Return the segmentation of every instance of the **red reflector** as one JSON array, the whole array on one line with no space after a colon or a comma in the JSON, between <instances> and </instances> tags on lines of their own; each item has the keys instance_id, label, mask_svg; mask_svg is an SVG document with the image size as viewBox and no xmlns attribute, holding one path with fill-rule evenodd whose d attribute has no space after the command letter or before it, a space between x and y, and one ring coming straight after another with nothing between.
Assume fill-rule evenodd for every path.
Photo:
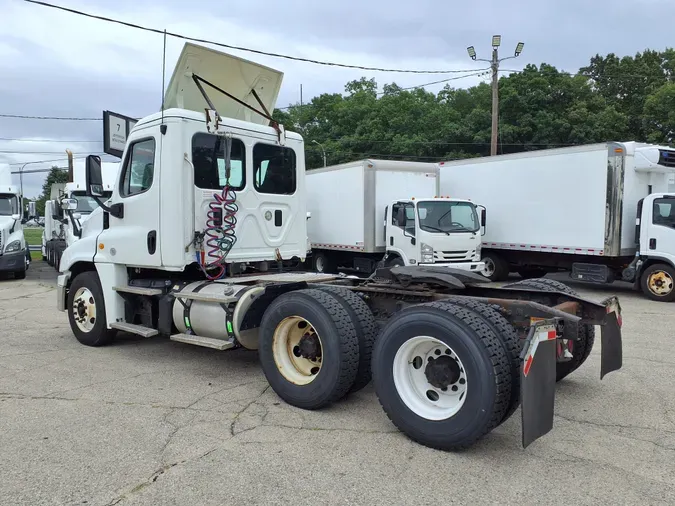
<instances>
[{"instance_id":1,"label":"red reflector","mask_svg":"<svg viewBox=\"0 0 675 506\"><path fill-rule=\"evenodd\" d=\"M523 371L524 375L527 376L531 367L533 360L533 355L530 355L527 359L524 366Z\"/></svg>"},{"instance_id":2,"label":"red reflector","mask_svg":"<svg viewBox=\"0 0 675 506\"><path fill-rule=\"evenodd\" d=\"M556 339L557 334L555 330L550 330L552 331L548 331L548 338L549 340Z\"/></svg>"}]
</instances>

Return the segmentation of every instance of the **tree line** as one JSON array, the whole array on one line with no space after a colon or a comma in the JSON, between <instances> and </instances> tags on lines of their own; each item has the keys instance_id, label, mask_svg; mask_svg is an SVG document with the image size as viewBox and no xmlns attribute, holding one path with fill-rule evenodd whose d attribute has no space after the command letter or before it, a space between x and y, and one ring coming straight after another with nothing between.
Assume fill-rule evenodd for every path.
<instances>
[{"instance_id":1,"label":"tree line","mask_svg":"<svg viewBox=\"0 0 675 506\"><path fill-rule=\"evenodd\" d=\"M528 65L522 71L499 78L499 154L615 140L671 144L675 138L675 49L669 48L663 51L646 50L633 56L596 55L575 74L563 72L550 64ZM465 89L455 88L448 84L437 94L421 88L404 89L395 84L386 84L380 93L375 80L364 78L347 83L345 93L321 94L305 104L274 111L274 117L288 129L301 133L305 140L307 169L323 166L322 149L313 140L325 149L328 166L366 157L403 160L436 161L489 155L491 130L491 85L484 83Z\"/></svg>"}]
</instances>

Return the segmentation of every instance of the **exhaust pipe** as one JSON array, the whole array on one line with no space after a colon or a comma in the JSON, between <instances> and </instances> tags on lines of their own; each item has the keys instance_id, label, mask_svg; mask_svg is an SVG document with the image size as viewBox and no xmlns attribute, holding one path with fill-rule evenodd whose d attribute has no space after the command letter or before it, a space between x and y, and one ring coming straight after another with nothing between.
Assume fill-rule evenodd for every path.
<instances>
[{"instance_id":1,"label":"exhaust pipe","mask_svg":"<svg viewBox=\"0 0 675 506\"><path fill-rule=\"evenodd\" d=\"M73 155L72 151L66 148L66 152L68 157L68 182L70 183L74 182L74 172Z\"/></svg>"}]
</instances>

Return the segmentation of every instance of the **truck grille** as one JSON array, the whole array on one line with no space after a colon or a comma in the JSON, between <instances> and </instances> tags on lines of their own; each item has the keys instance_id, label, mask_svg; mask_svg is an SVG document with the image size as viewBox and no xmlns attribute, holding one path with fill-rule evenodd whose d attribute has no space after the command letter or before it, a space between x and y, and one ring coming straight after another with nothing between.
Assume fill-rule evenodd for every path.
<instances>
[{"instance_id":1,"label":"truck grille","mask_svg":"<svg viewBox=\"0 0 675 506\"><path fill-rule=\"evenodd\" d=\"M438 251L434 250L434 262L463 262L470 261L475 253L475 251L468 250L456 251Z\"/></svg>"},{"instance_id":2,"label":"truck grille","mask_svg":"<svg viewBox=\"0 0 675 506\"><path fill-rule=\"evenodd\" d=\"M675 167L675 151L671 150L659 150L660 154L658 164L668 167Z\"/></svg>"}]
</instances>

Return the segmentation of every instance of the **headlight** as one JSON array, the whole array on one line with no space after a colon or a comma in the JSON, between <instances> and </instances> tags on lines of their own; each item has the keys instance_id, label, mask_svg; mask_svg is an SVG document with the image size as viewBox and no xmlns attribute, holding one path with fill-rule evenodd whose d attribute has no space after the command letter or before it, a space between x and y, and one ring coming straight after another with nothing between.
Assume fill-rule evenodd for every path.
<instances>
[{"instance_id":1,"label":"headlight","mask_svg":"<svg viewBox=\"0 0 675 506\"><path fill-rule=\"evenodd\" d=\"M20 240L15 240L10 243L6 246L5 251L7 253L18 251L21 249L21 245Z\"/></svg>"},{"instance_id":2,"label":"headlight","mask_svg":"<svg viewBox=\"0 0 675 506\"><path fill-rule=\"evenodd\" d=\"M421 263L434 263L434 258L433 254L434 252L433 247L425 243L421 243Z\"/></svg>"},{"instance_id":3,"label":"headlight","mask_svg":"<svg viewBox=\"0 0 675 506\"><path fill-rule=\"evenodd\" d=\"M476 247L475 252L476 250L476 254L478 257L479 258L481 257L482 245L480 242Z\"/></svg>"}]
</instances>

